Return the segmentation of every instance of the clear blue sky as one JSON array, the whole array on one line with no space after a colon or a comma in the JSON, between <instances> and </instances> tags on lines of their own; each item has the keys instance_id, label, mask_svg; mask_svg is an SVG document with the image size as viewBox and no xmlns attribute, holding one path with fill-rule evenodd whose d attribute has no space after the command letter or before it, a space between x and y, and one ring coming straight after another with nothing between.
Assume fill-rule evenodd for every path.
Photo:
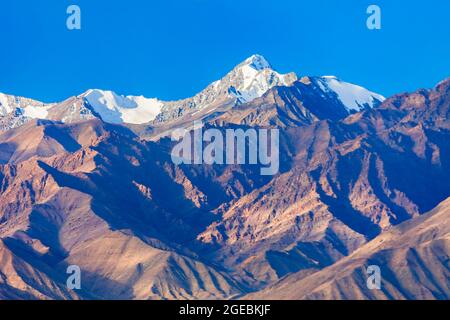
<instances>
[{"instance_id":1,"label":"clear blue sky","mask_svg":"<svg viewBox=\"0 0 450 320\"><path fill-rule=\"evenodd\" d=\"M89 88L111 89L121 94L143 95L167 100L191 96L222 76L239 62L254 53L261 53L281 72L295 71L299 75L335 75L347 81L357 83L387 96L397 92L432 86L439 81L450 76L450 0L444 0L232 0L38 0L10 0L0 2L0 92L31 97L48 102L61 100L69 96L78 94ZM382 30L372 32L366 28L366 8L373 3L382 8ZM82 31L69 31L66 27L66 9L71 4L78 4L82 11Z\"/></svg>"}]
</instances>

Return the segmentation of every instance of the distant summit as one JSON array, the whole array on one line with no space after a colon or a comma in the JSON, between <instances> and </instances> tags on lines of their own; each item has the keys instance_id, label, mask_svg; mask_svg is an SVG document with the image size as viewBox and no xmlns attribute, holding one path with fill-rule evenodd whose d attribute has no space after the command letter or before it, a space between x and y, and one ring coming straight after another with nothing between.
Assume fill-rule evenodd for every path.
<instances>
[{"instance_id":1,"label":"distant summit","mask_svg":"<svg viewBox=\"0 0 450 320\"><path fill-rule=\"evenodd\" d=\"M242 64L247 65L259 71L268 68L272 68L269 62L262 56L258 54L254 54L245 60Z\"/></svg>"}]
</instances>

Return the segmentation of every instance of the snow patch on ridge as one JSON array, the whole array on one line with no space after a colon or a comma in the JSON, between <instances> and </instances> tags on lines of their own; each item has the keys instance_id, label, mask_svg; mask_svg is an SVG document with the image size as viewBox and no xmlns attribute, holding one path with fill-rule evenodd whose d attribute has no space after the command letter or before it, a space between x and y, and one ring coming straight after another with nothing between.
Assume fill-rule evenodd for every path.
<instances>
[{"instance_id":1,"label":"snow patch on ridge","mask_svg":"<svg viewBox=\"0 0 450 320\"><path fill-rule=\"evenodd\" d=\"M142 96L128 96L118 95L111 91L105 91L97 89L91 89L84 94L84 97L94 110L105 122L117 124L123 123L138 124L146 123L154 120L161 110L163 103L156 99L149 99Z\"/></svg>"},{"instance_id":2,"label":"snow patch on ridge","mask_svg":"<svg viewBox=\"0 0 450 320\"><path fill-rule=\"evenodd\" d=\"M30 118L35 119L46 119L48 115L47 107L43 106L34 106L30 105L23 108L24 113L23 114L23 115Z\"/></svg>"},{"instance_id":3,"label":"snow patch on ridge","mask_svg":"<svg viewBox=\"0 0 450 320\"><path fill-rule=\"evenodd\" d=\"M231 94L237 96L240 102L249 102L260 97L270 89L276 86L288 86L298 79L294 73L283 75L273 70L265 58L260 55L253 55L247 59L236 68L237 72L241 73L243 78L241 83L235 88L237 92Z\"/></svg>"},{"instance_id":4,"label":"snow patch on ridge","mask_svg":"<svg viewBox=\"0 0 450 320\"><path fill-rule=\"evenodd\" d=\"M291 87L298 79L295 73L281 74L275 71L263 56L255 54L243 61L221 79L212 83L199 93L193 97L176 101L161 101L155 98L146 98L142 96L127 96L119 95L111 91L92 89L78 96L84 103L82 107L88 114L92 111L100 116L102 120L108 123L120 124L124 123L133 124L146 124L156 119L161 122L178 118L187 114L194 114L206 108L211 108L232 103L236 105L249 102L261 97L270 89L277 86ZM359 111L364 108L375 107L382 102L385 98L362 87L350 83L344 82L333 76L326 76L322 77L307 77L307 84L315 83L317 94L321 97L328 97L343 105L348 112ZM17 109L26 117L42 119L51 118L56 114L56 120L65 121L72 119L86 119L81 111L74 106L59 119L59 113L49 109L54 106L29 99L5 95L0 93L0 116L6 115Z\"/></svg>"},{"instance_id":5,"label":"snow patch on ridge","mask_svg":"<svg viewBox=\"0 0 450 320\"><path fill-rule=\"evenodd\" d=\"M45 104L41 102L34 100L21 97L7 95L0 92L0 116L5 116L17 109L20 115L26 117L34 119L46 119L48 113L48 109L53 105L49 104Z\"/></svg>"},{"instance_id":6,"label":"snow patch on ridge","mask_svg":"<svg viewBox=\"0 0 450 320\"><path fill-rule=\"evenodd\" d=\"M8 100L8 96L2 93L0 93L0 116L4 116L12 111L12 109L9 104Z\"/></svg>"},{"instance_id":7,"label":"snow patch on ridge","mask_svg":"<svg viewBox=\"0 0 450 320\"><path fill-rule=\"evenodd\" d=\"M341 81L337 77L333 76L324 76L319 79L318 84L322 91L332 91L336 93L339 99L347 109L349 111L359 111L367 107L371 108L375 107L377 103L383 102L386 98L381 95L377 94L357 85Z\"/></svg>"}]
</instances>

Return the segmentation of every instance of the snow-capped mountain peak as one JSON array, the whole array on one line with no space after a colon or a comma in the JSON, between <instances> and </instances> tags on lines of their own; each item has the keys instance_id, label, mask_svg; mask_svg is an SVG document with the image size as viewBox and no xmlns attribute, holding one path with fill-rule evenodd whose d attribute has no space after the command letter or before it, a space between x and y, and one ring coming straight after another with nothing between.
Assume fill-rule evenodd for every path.
<instances>
[{"instance_id":1,"label":"snow-capped mountain peak","mask_svg":"<svg viewBox=\"0 0 450 320\"><path fill-rule=\"evenodd\" d=\"M160 112L163 105L163 103L157 99L151 98L146 98L142 96L127 96L119 95L112 91L101 90L97 89L92 89L81 95L101 118L105 122L118 124L123 123L138 124L147 123L155 119Z\"/></svg>"},{"instance_id":2,"label":"snow-capped mountain peak","mask_svg":"<svg viewBox=\"0 0 450 320\"><path fill-rule=\"evenodd\" d=\"M162 122L178 118L190 112L196 112L203 109L212 108L220 104L232 104L237 105L249 102L260 97L270 89L276 86L290 86L297 80L297 76L293 73L283 75L273 70L269 62L263 56L255 54L249 57L235 67L221 79L213 82L198 94L193 97L177 101L166 102L156 120Z\"/></svg>"},{"instance_id":3,"label":"snow-capped mountain peak","mask_svg":"<svg viewBox=\"0 0 450 320\"><path fill-rule=\"evenodd\" d=\"M342 103L348 112L357 112L366 108L372 108L382 103L385 99L385 97L360 86L351 83L345 82L334 76L325 76L321 77L317 77L313 78L314 82L320 87L324 94L336 94L337 97Z\"/></svg>"},{"instance_id":4,"label":"snow-capped mountain peak","mask_svg":"<svg viewBox=\"0 0 450 320\"><path fill-rule=\"evenodd\" d=\"M238 103L246 103L260 97L270 89L276 86L289 86L298 79L295 73L281 74L273 70L270 64L263 56L255 54L248 58L231 71L226 77L221 80L227 86L233 90L228 90L231 97L236 98Z\"/></svg>"}]
</instances>

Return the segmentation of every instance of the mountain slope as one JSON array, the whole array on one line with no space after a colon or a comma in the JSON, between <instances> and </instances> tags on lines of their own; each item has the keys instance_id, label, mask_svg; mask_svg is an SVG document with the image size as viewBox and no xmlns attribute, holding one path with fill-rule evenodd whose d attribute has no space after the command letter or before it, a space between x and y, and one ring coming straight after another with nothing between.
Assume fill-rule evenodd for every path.
<instances>
[{"instance_id":1,"label":"mountain slope","mask_svg":"<svg viewBox=\"0 0 450 320\"><path fill-rule=\"evenodd\" d=\"M430 212L422 216L406 222L384 233L359 249L351 255L342 259L333 265L322 270L308 277L296 274L290 275L276 284L260 292L247 296L248 299L329 299L333 300L352 299L450 299L450 226L448 222L450 218L450 197ZM371 290L367 288L366 281L367 277L366 270L369 265L378 265L381 270L381 290Z\"/></svg>"},{"instance_id":2,"label":"mountain slope","mask_svg":"<svg viewBox=\"0 0 450 320\"><path fill-rule=\"evenodd\" d=\"M78 295L66 288L65 280L43 263L38 262L36 257L31 261L27 261L13 252L16 251L21 252L24 250L14 245L14 241L0 239L0 300L7 299L79 299ZM34 242L33 246L39 249L39 242Z\"/></svg>"},{"instance_id":3,"label":"mountain slope","mask_svg":"<svg viewBox=\"0 0 450 320\"><path fill-rule=\"evenodd\" d=\"M185 298L223 298L241 294L240 285L220 269L198 259L195 254L171 241L170 235L180 241L199 226L198 214L195 221L187 215L201 212L182 194L167 198L164 188L172 188L171 192L180 191L169 180L163 187L158 187L159 182L170 179L165 169L149 163L156 155L146 145L139 145L133 140L134 135L118 127L107 125L97 120L91 120L82 126L57 124L46 121L39 126L33 123L25 124L29 130L36 129L44 134L42 141L47 141L50 134L60 140L63 135L78 145L72 150L62 146L44 154L37 148L28 148L26 156L10 158L7 164L0 165L1 196L0 203L0 238L16 245L11 250L14 255L20 249L30 271L44 269L52 270L53 278L65 279L65 268L74 263L82 268L82 298L164 299ZM23 292L41 298L32 290L41 290L34 285ZM12 279L14 275L10 268L4 271L4 279ZM50 298L72 298L55 292ZM13 286L7 281L9 287L24 290L20 283ZM148 169L139 171L139 162ZM13 296L17 294L14 290L5 290ZM52 146L58 145L54 140ZM17 140L23 141L23 136Z\"/></svg>"},{"instance_id":4,"label":"mountain slope","mask_svg":"<svg viewBox=\"0 0 450 320\"><path fill-rule=\"evenodd\" d=\"M236 283L231 278L199 261L170 251L157 249L145 243L136 237L131 237L125 234L117 232L105 233L100 237L78 245L73 249L63 263L77 265L81 267L85 276L83 277L85 289L98 297L105 299L221 299L235 296L241 292Z\"/></svg>"},{"instance_id":5,"label":"mountain slope","mask_svg":"<svg viewBox=\"0 0 450 320\"><path fill-rule=\"evenodd\" d=\"M280 88L285 91L290 91L289 95L296 96L297 101L288 101L294 109L303 104L308 105L325 105L331 102L330 106L323 112L315 110L309 110L321 119L328 118L344 117L353 112L366 108L374 107L382 102L384 98L361 87L344 82L334 77L315 77L303 78L302 84L308 84L307 88L301 86L296 75L292 73L283 75L275 71L263 56L253 55L239 64L220 80L215 81L193 97L177 101L164 101L154 98L146 98L142 96L127 96L119 95L111 91L92 89L76 97L72 97L62 102L53 104L46 104L29 99L0 94L0 130L4 131L19 126L32 119L43 119L70 123L84 121L97 117L108 123L119 124L154 126L158 127L167 123L178 122L183 119L199 120L218 112L220 113L242 104L250 103L263 96L272 89ZM303 101L312 99L317 101Z\"/></svg>"},{"instance_id":6,"label":"mountain slope","mask_svg":"<svg viewBox=\"0 0 450 320\"><path fill-rule=\"evenodd\" d=\"M345 107L348 112L361 111L362 109L375 107L382 103L385 99L383 96L369 91L359 86L344 82L333 76L326 76L319 78L312 78L311 80L314 84L319 86L322 91L326 94L336 95Z\"/></svg>"}]
</instances>

